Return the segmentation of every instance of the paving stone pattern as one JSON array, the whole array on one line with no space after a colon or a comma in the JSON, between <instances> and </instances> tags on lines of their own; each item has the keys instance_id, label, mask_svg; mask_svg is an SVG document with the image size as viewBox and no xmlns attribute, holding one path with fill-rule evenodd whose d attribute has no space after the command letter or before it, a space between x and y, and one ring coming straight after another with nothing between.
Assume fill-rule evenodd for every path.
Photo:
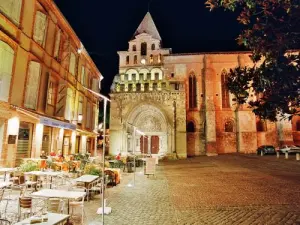
<instances>
[{"instance_id":1,"label":"paving stone pattern","mask_svg":"<svg viewBox=\"0 0 300 225\"><path fill-rule=\"evenodd\" d=\"M134 174L122 173L122 184L107 190L108 206L112 207L112 213L105 216L105 224L110 225L120 224L133 225L142 225L207 224L300 224L300 162L296 161L294 157L287 160L282 157L278 159L274 156L265 156L230 154L232 155L220 155L216 157L200 157L184 160L169 161L161 162L157 169L156 177L148 177L136 172L135 187L127 187L128 183L132 182ZM94 214L100 205L100 197L86 204L86 217L87 224L101 224L101 215ZM94 203L99 201L99 205Z\"/></svg>"}]
</instances>

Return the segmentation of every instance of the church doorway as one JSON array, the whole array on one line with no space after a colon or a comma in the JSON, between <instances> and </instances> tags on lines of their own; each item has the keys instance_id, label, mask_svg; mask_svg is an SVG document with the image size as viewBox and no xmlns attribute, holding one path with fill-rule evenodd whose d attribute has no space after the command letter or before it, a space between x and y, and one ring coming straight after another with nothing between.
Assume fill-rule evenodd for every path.
<instances>
[{"instance_id":1,"label":"church doorway","mask_svg":"<svg viewBox=\"0 0 300 225\"><path fill-rule=\"evenodd\" d=\"M146 136L141 136L140 139L140 150L142 154L148 154L148 137Z\"/></svg>"},{"instance_id":2,"label":"church doorway","mask_svg":"<svg viewBox=\"0 0 300 225\"><path fill-rule=\"evenodd\" d=\"M159 136L151 136L151 154L158 154L159 150Z\"/></svg>"}]
</instances>

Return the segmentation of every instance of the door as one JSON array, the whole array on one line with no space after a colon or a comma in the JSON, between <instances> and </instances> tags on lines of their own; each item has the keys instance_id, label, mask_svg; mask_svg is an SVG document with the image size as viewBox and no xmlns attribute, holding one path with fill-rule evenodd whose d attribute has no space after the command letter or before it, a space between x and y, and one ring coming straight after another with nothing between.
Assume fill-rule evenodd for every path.
<instances>
[{"instance_id":1,"label":"door","mask_svg":"<svg viewBox=\"0 0 300 225\"><path fill-rule=\"evenodd\" d=\"M63 155L65 156L69 155L70 143L70 138L69 136L65 136L63 140Z\"/></svg>"},{"instance_id":2,"label":"door","mask_svg":"<svg viewBox=\"0 0 300 225\"><path fill-rule=\"evenodd\" d=\"M142 154L148 154L148 137L146 136L141 136L140 139L140 150Z\"/></svg>"},{"instance_id":3,"label":"door","mask_svg":"<svg viewBox=\"0 0 300 225\"><path fill-rule=\"evenodd\" d=\"M22 122L21 121L20 125L18 137L17 147L16 162L16 166L19 166L23 158L27 158L31 157L31 146L32 134L32 130L33 124Z\"/></svg>"},{"instance_id":4,"label":"door","mask_svg":"<svg viewBox=\"0 0 300 225\"><path fill-rule=\"evenodd\" d=\"M151 154L158 154L159 150L159 137L157 136L151 136Z\"/></svg>"}]
</instances>

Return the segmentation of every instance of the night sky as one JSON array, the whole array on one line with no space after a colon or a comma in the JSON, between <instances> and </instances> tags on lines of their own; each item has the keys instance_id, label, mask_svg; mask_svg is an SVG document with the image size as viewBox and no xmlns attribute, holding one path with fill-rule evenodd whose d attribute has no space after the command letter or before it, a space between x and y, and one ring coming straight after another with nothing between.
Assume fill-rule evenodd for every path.
<instances>
[{"instance_id":1,"label":"night sky","mask_svg":"<svg viewBox=\"0 0 300 225\"><path fill-rule=\"evenodd\" d=\"M117 51L127 50L129 41L148 10L148 0L53 0L57 5L73 28L105 78L102 82L102 93L108 94L113 77L118 73L118 58ZM205 6L203 0L152 0L150 7L150 12L156 25L162 39L162 45L166 48L172 48L173 53L211 52L216 51L224 51L243 50L236 44L236 40L241 28L236 19L236 15L230 12L223 12L223 10L218 10L211 12Z\"/></svg>"}]
</instances>

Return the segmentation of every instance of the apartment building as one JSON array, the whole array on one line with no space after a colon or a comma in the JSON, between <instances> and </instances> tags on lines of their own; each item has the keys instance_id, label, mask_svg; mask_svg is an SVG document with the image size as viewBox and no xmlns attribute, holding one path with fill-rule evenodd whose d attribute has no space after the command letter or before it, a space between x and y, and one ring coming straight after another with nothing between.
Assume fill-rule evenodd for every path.
<instances>
[{"instance_id":1,"label":"apartment building","mask_svg":"<svg viewBox=\"0 0 300 225\"><path fill-rule=\"evenodd\" d=\"M100 92L102 76L77 36L60 11L52 0L6 0L0 2L0 160L0 165L12 166L19 165L21 158L39 157L41 151L49 152L61 150L65 155L81 152L88 152L95 153L97 136L99 98L91 90L98 93Z\"/></svg>"}]
</instances>

